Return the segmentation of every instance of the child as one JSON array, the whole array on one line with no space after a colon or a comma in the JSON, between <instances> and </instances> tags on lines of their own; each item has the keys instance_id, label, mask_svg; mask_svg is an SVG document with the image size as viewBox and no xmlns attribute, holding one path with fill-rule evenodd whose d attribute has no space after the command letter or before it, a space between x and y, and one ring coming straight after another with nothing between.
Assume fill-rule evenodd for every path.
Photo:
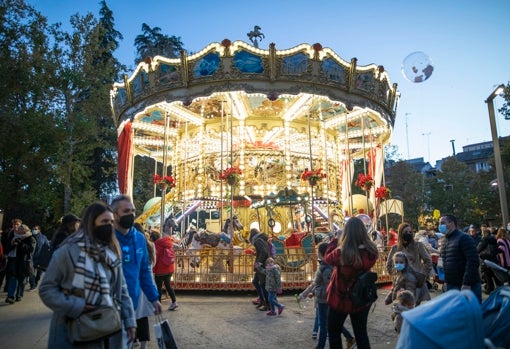
<instances>
[{"instance_id":1,"label":"child","mask_svg":"<svg viewBox=\"0 0 510 349\"><path fill-rule=\"evenodd\" d=\"M407 257L403 252L398 252L393 255L393 267L394 273L392 290L385 299L385 304L388 305L395 301L400 291L407 290L412 293L417 304L419 304L420 298L420 292L424 283L426 278L425 275L417 272L409 265Z\"/></svg>"},{"instance_id":2,"label":"child","mask_svg":"<svg viewBox=\"0 0 510 349\"><path fill-rule=\"evenodd\" d=\"M265 315L272 316L277 315L276 308L278 309L278 316L282 313L285 307L277 301L277 292L281 292L282 287L281 280L281 274L280 267L276 265L273 258L270 257L265 260L265 270L259 266L257 267L259 271L266 275L266 282L265 286L268 293L269 310Z\"/></svg>"},{"instance_id":3,"label":"child","mask_svg":"<svg viewBox=\"0 0 510 349\"><path fill-rule=\"evenodd\" d=\"M392 309L392 313L391 317L394 323L395 329L398 335L401 333L402 320L403 322L401 313L408 310L414 308L415 298L411 291L405 290L398 292L396 299L393 303Z\"/></svg>"},{"instance_id":4,"label":"child","mask_svg":"<svg viewBox=\"0 0 510 349\"><path fill-rule=\"evenodd\" d=\"M326 264L323 260L328 244L327 243L323 243L318 246L318 258L320 265L314 280L299 296L299 300L304 300L307 296L309 297L314 296L314 304L316 311L315 320L312 335L313 340L317 338L317 332L319 332L319 338L317 348L321 349L324 348L328 332L327 320L329 307L327 303L326 292L333 270L333 266ZM343 335L346 337L347 343L346 345L347 349L351 348L354 344L355 340L351 333L344 327L342 330Z\"/></svg>"}]
</instances>

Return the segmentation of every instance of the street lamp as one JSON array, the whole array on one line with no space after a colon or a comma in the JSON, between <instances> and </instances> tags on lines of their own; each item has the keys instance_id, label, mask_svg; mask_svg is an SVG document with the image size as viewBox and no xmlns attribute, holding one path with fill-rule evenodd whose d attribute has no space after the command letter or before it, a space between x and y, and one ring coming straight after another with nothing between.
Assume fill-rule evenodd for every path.
<instances>
[{"instance_id":1,"label":"street lamp","mask_svg":"<svg viewBox=\"0 0 510 349\"><path fill-rule=\"evenodd\" d=\"M501 155L498 136L496 123L495 118L494 105L493 101L496 96L500 94L504 91L504 84L501 84L491 93L485 102L487 103L492 137L495 161L496 170L499 195L502 217L502 224L504 225L509 222L508 210L505 186L504 176Z\"/></svg>"}]
</instances>

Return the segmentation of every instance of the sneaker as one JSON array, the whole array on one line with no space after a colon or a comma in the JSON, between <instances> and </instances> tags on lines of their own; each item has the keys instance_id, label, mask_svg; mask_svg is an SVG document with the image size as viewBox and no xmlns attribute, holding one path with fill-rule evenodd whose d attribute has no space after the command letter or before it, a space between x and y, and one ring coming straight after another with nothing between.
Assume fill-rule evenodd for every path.
<instances>
[{"instance_id":1,"label":"sneaker","mask_svg":"<svg viewBox=\"0 0 510 349\"><path fill-rule=\"evenodd\" d=\"M265 314L268 316L276 316L277 315L276 312L270 311Z\"/></svg>"},{"instance_id":2,"label":"sneaker","mask_svg":"<svg viewBox=\"0 0 510 349\"><path fill-rule=\"evenodd\" d=\"M7 297L5 301L6 303L10 304L14 304L15 300L13 299L15 298Z\"/></svg>"},{"instance_id":3,"label":"sneaker","mask_svg":"<svg viewBox=\"0 0 510 349\"><path fill-rule=\"evenodd\" d=\"M350 338L346 339L346 349L348 349L352 348L355 344L356 343L355 338Z\"/></svg>"},{"instance_id":4,"label":"sneaker","mask_svg":"<svg viewBox=\"0 0 510 349\"><path fill-rule=\"evenodd\" d=\"M178 306L179 305L175 302L173 303L169 306L168 310L172 311L176 309Z\"/></svg>"},{"instance_id":5,"label":"sneaker","mask_svg":"<svg viewBox=\"0 0 510 349\"><path fill-rule=\"evenodd\" d=\"M317 332L312 332L312 339L317 339Z\"/></svg>"},{"instance_id":6,"label":"sneaker","mask_svg":"<svg viewBox=\"0 0 510 349\"><path fill-rule=\"evenodd\" d=\"M20 302L22 299L22 297L16 297L15 301L18 302Z\"/></svg>"},{"instance_id":7,"label":"sneaker","mask_svg":"<svg viewBox=\"0 0 510 349\"><path fill-rule=\"evenodd\" d=\"M252 300L252 304L255 305L259 305L261 301L260 298L255 298L257 299Z\"/></svg>"},{"instance_id":8,"label":"sneaker","mask_svg":"<svg viewBox=\"0 0 510 349\"><path fill-rule=\"evenodd\" d=\"M285 307L286 306L280 306L282 307L278 307L278 315L281 315Z\"/></svg>"}]
</instances>

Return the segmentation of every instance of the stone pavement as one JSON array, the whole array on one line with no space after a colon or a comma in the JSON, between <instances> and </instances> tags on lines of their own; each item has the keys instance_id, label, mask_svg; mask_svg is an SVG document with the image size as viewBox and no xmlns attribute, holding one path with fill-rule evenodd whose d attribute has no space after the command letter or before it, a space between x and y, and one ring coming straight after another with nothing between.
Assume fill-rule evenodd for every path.
<instances>
[{"instance_id":1,"label":"stone pavement","mask_svg":"<svg viewBox=\"0 0 510 349\"><path fill-rule=\"evenodd\" d=\"M219 292L201 291L187 292L177 291L178 308L174 311L165 311L163 317L169 320L180 349L194 348L262 348L266 349L279 348L312 348L316 343L311 337L314 313L312 301L304 301L302 310L298 308L293 292L288 292L278 298L286 307L282 315L277 317L266 316L265 312L259 311L250 303L255 296L254 292ZM0 293L0 344L1 348L34 349L46 348L51 312L39 299L37 291L26 293L23 300L12 305L5 304L6 293ZM379 289L379 297L374 310L369 316L369 333L373 349L395 348L397 338L390 317L390 308L383 303L387 290ZM151 316L151 341L148 348L157 348L152 327L155 318ZM170 304L169 299L163 299L165 310ZM346 325L350 330L350 322Z\"/></svg>"}]
</instances>

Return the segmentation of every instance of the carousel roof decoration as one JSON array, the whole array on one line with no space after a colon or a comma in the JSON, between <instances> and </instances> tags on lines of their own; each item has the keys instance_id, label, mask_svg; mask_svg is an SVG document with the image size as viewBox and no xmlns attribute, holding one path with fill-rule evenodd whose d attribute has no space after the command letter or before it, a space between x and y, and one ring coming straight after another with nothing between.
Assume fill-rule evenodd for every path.
<instances>
[{"instance_id":1,"label":"carousel roof decoration","mask_svg":"<svg viewBox=\"0 0 510 349\"><path fill-rule=\"evenodd\" d=\"M330 200L340 200L339 162L345 159L362 158L371 148L388 143L394 125L399 94L381 65L358 66L356 57L347 62L331 49L318 44L302 44L289 49L278 50L273 42L267 50L259 48L258 43L263 37L256 25L250 39L255 46L242 41L225 40L210 44L198 52L188 56L184 50L179 58L151 57L140 63L132 75L113 85L110 94L112 112L120 136L128 123L132 134L132 155L148 156L163 164L165 153L169 154L169 162L174 166L177 190L182 200L210 197L226 197L221 193L226 190L217 177L226 167L237 166L244 172L234 195L263 197L287 187L293 189L300 195L308 190L305 183L300 183L299 176L305 168L323 168L329 176L313 195Z\"/></svg>"}]
</instances>

